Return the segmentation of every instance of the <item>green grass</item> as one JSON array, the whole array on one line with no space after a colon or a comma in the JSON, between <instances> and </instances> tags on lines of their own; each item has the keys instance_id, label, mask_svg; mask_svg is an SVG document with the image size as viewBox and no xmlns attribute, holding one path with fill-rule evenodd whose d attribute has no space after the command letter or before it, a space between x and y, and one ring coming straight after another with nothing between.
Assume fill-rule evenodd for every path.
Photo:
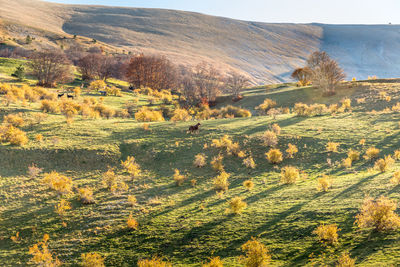
<instances>
[{"instance_id":1,"label":"green grass","mask_svg":"<svg viewBox=\"0 0 400 267\"><path fill-rule=\"evenodd\" d=\"M96 251L105 256L107 266L135 266L138 259L159 255L170 261L176 266L198 266L212 256L220 256L228 266L239 266L240 246L254 236L270 249L273 266L302 266L310 264L309 259L312 254L317 258L324 253L333 257L325 259L325 264L332 265L343 251L349 251L361 266L397 265L400 249L400 232L381 234L369 231L360 231L353 223L365 195L375 197L383 195L399 201L400 191L388 182L393 172L400 168L398 163L387 173L368 172L374 163L361 159L349 171L339 166L339 162L346 157L348 149L353 148L363 153L370 145L382 149L380 156L393 153L400 146L399 113L368 112L374 109L380 111L399 101L397 84L365 84L349 85L333 97L323 97L316 89L287 86L269 89L259 88L246 90L244 99L234 104L253 110L266 96L276 100L279 106L292 107L295 102L314 103L336 103L346 95L353 98L366 97L366 104L354 105L354 112L310 118L298 117L292 114L277 116L276 120L266 116L202 121L200 134L188 135L185 130L195 122L174 122L150 123L150 132L132 119L89 120L79 117L69 127L62 115L50 115L39 125L23 127L31 141L23 148L0 145L0 263L4 266L29 264L28 247L39 241L45 233L50 235L50 248L68 265L78 266L81 253ZM202 147L227 134L238 142L243 150L252 155L257 165L255 170L246 169L239 158L225 154L224 164L227 172L231 174L229 190L220 198L213 189L212 180L217 174L209 166L199 169L192 165L196 154L205 153L209 161L219 153L219 149ZM74 195L65 196L74 205L63 220L53 211L60 197L40 183L40 179L27 178L27 167L32 163L43 168L45 173L56 170L72 178L76 187L89 186L94 188L96 203L91 205L81 205ZM277 166L269 165L264 154L269 150L256 139L274 123L278 123L282 128L278 147L284 152L289 142L299 147L299 153ZM340 229L338 246L327 248L318 243L312 232L320 223L337 223ZM123 176L129 187L129 192L114 194L102 187L101 177L108 167L115 167L118 174ZM294 165L306 174L298 184L288 186L280 184L280 168L287 165ZM128 156L134 156L144 172L141 178L132 180L121 170L120 163ZM239 195L249 205L240 216L226 212L229 199ZM333 187L327 194L316 191L317 180L323 173L332 176ZM1 108L1 115L18 112L38 112L38 104L27 106L12 105ZM119 108L134 95L125 92L123 97L105 97L104 104ZM176 187L172 177L175 167L189 177L182 187ZM139 221L139 231L128 231L124 225L130 213ZM375 89L388 91L393 98L390 103L376 99ZM328 154L324 146L330 141L341 143L339 153ZM255 188L249 192L241 184L250 178L255 184ZM136 195L138 206L129 207L127 195ZM15 244L10 237L20 231L21 241ZM38 132L44 136L44 142L38 142L33 139ZM364 148L357 143L363 138L368 142ZM198 180L195 188L190 185L191 179ZM328 165L328 157L334 165Z\"/></svg>"}]
</instances>

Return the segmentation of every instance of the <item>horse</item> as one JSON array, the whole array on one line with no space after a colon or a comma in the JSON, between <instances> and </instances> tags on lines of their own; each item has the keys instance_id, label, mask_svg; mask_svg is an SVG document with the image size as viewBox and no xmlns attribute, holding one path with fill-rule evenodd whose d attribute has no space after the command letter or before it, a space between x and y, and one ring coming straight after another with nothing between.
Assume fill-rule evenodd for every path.
<instances>
[{"instance_id":1,"label":"horse","mask_svg":"<svg viewBox=\"0 0 400 267\"><path fill-rule=\"evenodd\" d=\"M199 126L202 124L198 123L196 125L192 126L189 127L189 131L188 132L192 133L199 132Z\"/></svg>"},{"instance_id":2,"label":"horse","mask_svg":"<svg viewBox=\"0 0 400 267\"><path fill-rule=\"evenodd\" d=\"M67 94L67 98L70 99L74 99L74 96L72 95Z\"/></svg>"},{"instance_id":3,"label":"horse","mask_svg":"<svg viewBox=\"0 0 400 267\"><path fill-rule=\"evenodd\" d=\"M59 93L58 96L58 98L60 98L64 96L66 94L64 93Z\"/></svg>"}]
</instances>

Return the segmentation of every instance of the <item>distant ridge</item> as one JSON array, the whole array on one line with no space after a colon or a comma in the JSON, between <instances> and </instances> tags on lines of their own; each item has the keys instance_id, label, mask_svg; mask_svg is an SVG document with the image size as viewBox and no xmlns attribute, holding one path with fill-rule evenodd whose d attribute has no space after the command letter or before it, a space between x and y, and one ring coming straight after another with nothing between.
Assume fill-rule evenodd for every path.
<instances>
[{"instance_id":1,"label":"distant ridge","mask_svg":"<svg viewBox=\"0 0 400 267\"><path fill-rule=\"evenodd\" d=\"M350 78L364 79L371 75L385 78L400 77L400 25L350 25L294 24L264 23L243 21L188 12L172 10L55 4L36 0L0 0L0 16L3 35L15 38L23 38L28 34L38 38L34 45L43 47L60 45L56 42L57 36L76 35L98 40L110 46L109 48L136 52L161 53L166 55L178 64L192 65L204 60L210 62L223 69L236 69L250 76L255 83L265 83L289 81L291 71L296 67L303 65L309 53L318 49L325 50L341 64Z\"/></svg>"}]
</instances>

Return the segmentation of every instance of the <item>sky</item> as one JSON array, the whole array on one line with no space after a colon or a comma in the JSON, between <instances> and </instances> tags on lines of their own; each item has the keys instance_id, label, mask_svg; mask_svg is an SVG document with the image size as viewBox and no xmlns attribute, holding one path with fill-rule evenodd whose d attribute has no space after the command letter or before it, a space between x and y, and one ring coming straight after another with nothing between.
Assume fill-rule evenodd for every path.
<instances>
[{"instance_id":1,"label":"sky","mask_svg":"<svg viewBox=\"0 0 400 267\"><path fill-rule=\"evenodd\" d=\"M227 17L244 20L268 22L309 23L314 22L332 24L400 24L400 0L47 0L47 1L70 4L91 4L115 6L155 8L164 8L198 12L206 14Z\"/></svg>"}]
</instances>

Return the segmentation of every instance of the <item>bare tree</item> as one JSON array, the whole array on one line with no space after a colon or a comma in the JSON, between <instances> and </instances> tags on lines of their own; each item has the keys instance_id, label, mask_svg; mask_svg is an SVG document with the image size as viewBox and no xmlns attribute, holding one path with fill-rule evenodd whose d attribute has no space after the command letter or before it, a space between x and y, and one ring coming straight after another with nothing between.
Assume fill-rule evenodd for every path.
<instances>
[{"instance_id":1,"label":"bare tree","mask_svg":"<svg viewBox=\"0 0 400 267\"><path fill-rule=\"evenodd\" d=\"M215 102L216 98L220 93L223 86L223 80L220 72L211 65L205 62L203 62L195 66L193 73L193 78L196 85L196 89L202 101L211 102Z\"/></svg>"},{"instance_id":2,"label":"bare tree","mask_svg":"<svg viewBox=\"0 0 400 267\"><path fill-rule=\"evenodd\" d=\"M319 52L317 51L312 54L307 61L307 66L311 71L311 78L313 85L319 87L323 89L325 94L330 95L334 95L337 85L346 77L344 72L342 68L338 64L335 60L331 59L326 52Z\"/></svg>"},{"instance_id":3,"label":"bare tree","mask_svg":"<svg viewBox=\"0 0 400 267\"><path fill-rule=\"evenodd\" d=\"M42 86L51 87L55 87L58 82L66 82L72 78L72 71L71 67L70 62L65 55L61 52L54 50L50 50L48 51L42 51L33 53L30 57L30 61L28 64L32 71L33 76L35 76L38 80L38 85Z\"/></svg>"},{"instance_id":4,"label":"bare tree","mask_svg":"<svg viewBox=\"0 0 400 267\"><path fill-rule=\"evenodd\" d=\"M336 61L331 59L331 60L322 63L313 69L313 73L312 77L313 85L322 88L327 95L331 95L335 94L336 87L340 82L344 80L345 76L343 69L341 69Z\"/></svg>"},{"instance_id":5,"label":"bare tree","mask_svg":"<svg viewBox=\"0 0 400 267\"><path fill-rule=\"evenodd\" d=\"M241 93L244 88L248 86L249 86L250 82L248 78L247 77L236 72L232 71L233 72L228 73L228 76L226 80L226 85L229 89L234 99L238 99L241 97Z\"/></svg>"},{"instance_id":6,"label":"bare tree","mask_svg":"<svg viewBox=\"0 0 400 267\"><path fill-rule=\"evenodd\" d=\"M103 55L99 53L91 53L84 56L78 60L77 65L82 75L82 80L93 80L97 79L106 80L112 77L119 78L120 76L120 69L122 69L120 59L110 56Z\"/></svg>"},{"instance_id":7,"label":"bare tree","mask_svg":"<svg viewBox=\"0 0 400 267\"><path fill-rule=\"evenodd\" d=\"M301 86L305 86L311 83L311 79L312 73L311 69L308 67L302 67L304 68L299 68L295 69L291 75L292 78L298 80Z\"/></svg>"},{"instance_id":8,"label":"bare tree","mask_svg":"<svg viewBox=\"0 0 400 267\"><path fill-rule=\"evenodd\" d=\"M177 84L177 70L174 64L165 57L161 56L153 55L149 56L142 54L132 57L126 69L126 77L131 84L131 86L135 88L139 88L144 86L159 90L162 89L173 89Z\"/></svg>"}]
</instances>

